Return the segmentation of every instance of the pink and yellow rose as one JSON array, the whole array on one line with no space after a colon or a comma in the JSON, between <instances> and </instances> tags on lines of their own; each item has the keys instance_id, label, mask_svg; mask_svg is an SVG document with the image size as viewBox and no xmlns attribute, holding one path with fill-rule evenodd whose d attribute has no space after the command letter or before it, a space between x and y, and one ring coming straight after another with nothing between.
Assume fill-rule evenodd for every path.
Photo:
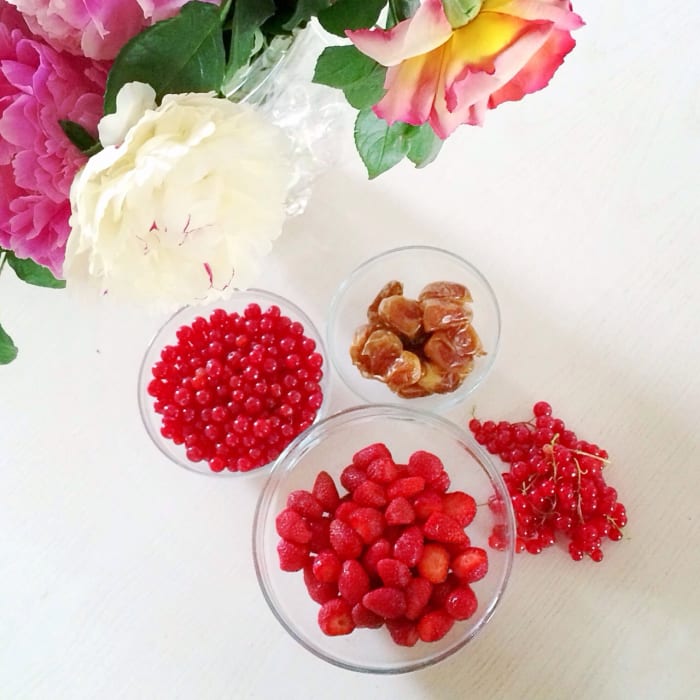
<instances>
[{"instance_id":1,"label":"pink and yellow rose","mask_svg":"<svg viewBox=\"0 0 700 700\"><path fill-rule=\"evenodd\" d=\"M374 108L376 114L391 124L400 121L415 125L429 123L439 137L445 139L461 124L482 125L486 110L544 88L575 44L570 32L584 25L582 19L573 12L569 0L483 0L477 14L463 26L454 28L448 20L441 0L424 0L414 16L387 30L379 29L348 31L347 35L360 51L388 68L385 84L386 94Z\"/></svg>"}]
</instances>

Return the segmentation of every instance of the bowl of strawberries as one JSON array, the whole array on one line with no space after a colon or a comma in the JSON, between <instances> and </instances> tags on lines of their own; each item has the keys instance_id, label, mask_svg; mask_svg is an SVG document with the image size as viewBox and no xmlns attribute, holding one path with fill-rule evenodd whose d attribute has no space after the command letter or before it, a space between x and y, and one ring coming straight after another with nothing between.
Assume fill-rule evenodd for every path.
<instances>
[{"instance_id":1,"label":"bowl of strawberries","mask_svg":"<svg viewBox=\"0 0 700 700\"><path fill-rule=\"evenodd\" d=\"M514 553L514 521L508 493L495 465L469 434L452 423L434 414L387 404L354 407L320 421L296 438L278 458L259 498L254 521L253 546L255 568L261 590L274 616L296 641L322 659L351 671L390 674L417 670L447 658L473 639L493 615L507 585Z\"/></svg>"}]
</instances>

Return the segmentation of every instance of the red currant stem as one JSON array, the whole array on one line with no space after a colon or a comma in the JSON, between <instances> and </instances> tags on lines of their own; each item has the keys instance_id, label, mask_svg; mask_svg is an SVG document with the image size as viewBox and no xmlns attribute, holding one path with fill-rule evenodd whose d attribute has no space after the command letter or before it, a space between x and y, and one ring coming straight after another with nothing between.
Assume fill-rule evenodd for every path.
<instances>
[{"instance_id":1,"label":"red currant stem","mask_svg":"<svg viewBox=\"0 0 700 700\"><path fill-rule=\"evenodd\" d=\"M581 469L578 460L574 457L574 462L577 468L577 480L578 484L577 493L577 510L579 518L581 523L584 523L581 506Z\"/></svg>"},{"instance_id":2,"label":"red currant stem","mask_svg":"<svg viewBox=\"0 0 700 700\"><path fill-rule=\"evenodd\" d=\"M599 456L587 452L574 449L571 449L570 452L576 454L596 459L608 465L612 461L609 459L603 458Z\"/></svg>"},{"instance_id":3,"label":"red currant stem","mask_svg":"<svg viewBox=\"0 0 700 700\"><path fill-rule=\"evenodd\" d=\"M521 492L524 496L525 495L534 483L536 481L537 475L538 474L532 474L529 478L529 482L521 488Z\"/></svg>"},{"instance_id":4,"label":"red currant stem","mask_svg":"<svg viewBox=\"0 0 700 700\"><path fill-rule=\"evenodd\" d=\"M619 532L623 532L623 528L620 526L618 524L610 515L605 516L609 523L615 527Z\"/></svg>"}]
</instances>

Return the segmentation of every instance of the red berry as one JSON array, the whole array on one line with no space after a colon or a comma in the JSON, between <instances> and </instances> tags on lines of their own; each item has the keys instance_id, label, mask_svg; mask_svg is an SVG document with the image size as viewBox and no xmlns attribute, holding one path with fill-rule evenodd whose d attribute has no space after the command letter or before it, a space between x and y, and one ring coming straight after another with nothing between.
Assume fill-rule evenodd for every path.
<instances>
[{"instance_id":1,"label":"red berry","mask_svg":"<svg viewBox=\"0 0 700 700\"><path fill-rule=\"evenodd\" d=\"M476 547L471 547L452 558L451 566L453 572L463 583L472 583L481 579L485 576L488 571L488 557L487 553L484 549Z\"/></svg>"},{"instance_id":2,"label":"red berry","mask_svg":"<svg viewBox=\"0 0 700 700\"><path fill-rule=\"evenodd\" d=\"M381 560L391 556L392 546L388 539L382 538L373 543L365 552L362 558L362 563L366 570L371 575L377 575L377 563Z\"/></svg>"},{"instance_id":3,"label":"red berry","mask_svg":"<svg viewBox=\"0 0 700 700\"><path fill-rule=\"evenodd\" d=\"M331 545L341 559L345 560L358 558L362 552L363 544L360 537L349 525L338 519L331 520L329 528L329 533Z\"/></svg>"},{"instance_id":4,"label":"red berry","mask_svg":"<svg viewBox=\"0 0 700 700\"><path fill-rule=\"evenodd\" d=\"M442 512L442 496L438 493L429 489L417 495L413 501L414 510L416 514L417 519L422 520L426 520L433 512Z\"/></svg>"},{"instance_id":5,"label":"red berry","mask_svg":"<svg viewBox=\"0 0 700 700\"><path fill-rule=\"evenodd\" d=\"M318 623L320 628L326 635L333 636L346 635L351 633L355 628L355 624L352 617L352 610L350 605L341 598L330 600L323 604L319 610L318 615Z\"/></svg>"},{"instance_id":6,"label":"red berry","mask_svg":"<svg viewBox=\"0 0 700 700\"><path fill-rule=\"evenodd\" d=\"M400 590L395 588L381 587L370 591L363 596L362 602L365 607L385 619L397 618L404 615L406 608L406 599L405 594Z\"/></svg>"},{"instance_id":7,"label":"red berry","mask_svg":"<svg viewBox=\"0 0 700 700\"><path fill-rule=\"evenodd\" d=\"M359 628L381 628L384 624L384 619L375 613L369 610L360 602L352 607L352 617L356 627Z\"/></svg>"},{"instance_id":8,"label":"red berry","mask_svg":"<svg viewBox=\"0 0 700 700\"><path fill-rule=\"evenodd\" d=\"M324 509L318 501L313 497L311 493L305 490L297 490L290 493L287 499L287 507L308 518L317 519L322 517Z\"/></svg>"},{"instance_id":9,"label":"red berry","mask_svg":"<svg viewBox=\"0 0 700 700\"><path fill-rule=\"evenodd\" d=\"M552 408L550 404L544 401L540 401L535 403L533 407L533 413L536 417L543 416L552 416Z\"/></svg>"},{"instance_id":10,"label":"red berry","mask_svg":"<svg viewBox=\"0 0 700 700\"><path fill-rule=\"evenodd\" d=\"M387 620L386 624L393 641L397 644L401 646L411 647L415 645L419 639L417 627L412 621L402 618Z\"/></svg>"},{"instance_id":11,"label":"red berry","mask_svg":"<svg viewBox=\"0 0 700 700\"><path fill-rule=\"evenodd\" d=\"M281 570L290 572L301 570L307 563L309 559L309 550L306 546L282 539L277 546L277 550Z\"/></svg>"},{"instance_id":12,"label":"red berry","mask_svg":"<svg viewBox=\"0 0 700 700\"><path fill-rule=\"evenodd\" d=\"M408 566L399 560L391 558L387 558L378 561L376 567L377 573L386 587L403 588L411 581L412 577L411 572Z\"/></svg>"},{"instance_id":13,"label":"red berry","mask_svg":"<svg viewBox=\"0 0 700 700\"><path fill-rule=\"evenodd\" d=\"M430 515L423 526L423 531L426 538L439 542L460 544L466 542L466 536L464 531L457 521L445 513L435 512Z\"/></svg>"},{"instance_id":14,"label":"red berry","mask_svg":"<svg viewBox=\"0 0 700 700\"><path fill-rule=\"evenodd\" d=\"M443 638L450 630L454 623L454 619L447 613L443 610L435 610L424 614L417 623L417 630L420 639L425 642L433 642Z\"/></svg>"},{"instance_id":15,"label":"red berry","mask_svg":"<svg viewBox=\"0 0 700 700\"><path fill-rule=\"evenodd\" d=\"M366 468L367 477L373 481L384 484L390 484L398 478L399 474L399 470L390 457L383 457L372 461Z\"/></svg>"},{"instance_id":16,"label":"red berry","mask_svg":"<svg viewBox=\"0 0 700 700\"><path fill-rule=\"evenodd\" d=\"M278 514L275 521L277 533L283 538L288 541L301 544L305 544L310 541L312 533L303 517L293 510L286 508Z\"/></svg>"},{"instance_id":17,"label":"red berry","mask_svg":"<svg viewBox=\"0 0 700 700\"><path fill-rule=\"evenodd\" d=\"M410 498L422 492L425 487L425 481L422 477L414 476L410 476L397 479L387 487L387 496L391 499L401 496L405 498Z\"/></svg>"},{"instance_id":18,"label":"red berry","mask_svg":"<svg viewBox=\"0 0 700 700\"><path fill-rule=\"evenodd\" d=\"M476 611L478 607L478 600L471 588L466 586L457 588L450 593L445 603L445 611L452 617L457 620L465 620L471 617Z\"/></svg>"},{"instance_id":19,"label":"red berry","mask_svg":"<svg viewBox=\"0 0 700 700\"><path fill-rule=\"evenodd\" d=\"M473 520L476 514L476 503L473 497L461 491L454 491L444 495L442 499L442 512L451 517L463 528L469 525Z\"/></svg>"},{"instance_id":20,"label":"red berry","mask_svg":"<svg viewBox=\"0 0 700 700\"><path fill-rule=\"evenodd\" d=\"M339 577L341 572L342 562L334 551L330 550L322 550L314 559L312 569L315 578L322 583L337 583Z\"/></svg>"},{"instance_id":21,"label":"red berry","mask_svg":"<svg viewBox=\"0 0 700 700\"><path fill-rule=\"evenodd\" d=\"M371 544L381 537L385 528L385 521L384 517L380 511L374 508L368 507L358 507L348 515L347 521L351 526L360 536L365 544Z\"/></svg>"},{"instance_id":22,"label":"red berry","mask_svg":"<svg viewBox=\"0 0 700 700\"><path fill-rule=\"evenodd\" d=\"M330 519L326 516L322 517L324 518L307 521L307 525L312 534L308 544L311 551L316 552L320 552L331 547L329 532Z\"/></svg>"},{"instance_id":23,"label":"red berry","mask_svg":"<svg viewBox=\"0 0 700 700\"><path fill-rule=\"evenodd\" d=\"M349 524L351 516L360 506L351 500L339 502L334 514L335 518L343 521Z\"/></svg>"},{"instance_id":24,"label":"red berry","mask_svg":"<svg viewBox=\"0 0 700 700\"><path fill-rule=\"evenodd\" d=\"M312 494L316 500L320 503L326 512L333 513L338 505L340 499L337 488L333 479L326 471L320 471L316 478L312 490Z\"/></svg>"},{"instance_id":25,"label":"red berry","mask_svg":"<svg viewBox=\"0 0 700 700\"><path fill-rule=\"evenodd\" d=\"M381 485L375 482L367 480L361 483L353 492L353 500L360 505L380 508L386 505L387 501L385 490Z\"/></svg>"},{"instance_id":26,"label":"red berry","mask_svg":"<svg viewBox=\"0 0 700 700\"><path fill-rule=\"evenodd\" d=\"M415 451L409 458L407 469L408 473L413 476L419 476L425 479L426 483L430 484L440 478L444 471L444 467L440 459L435 455L426 451Z\"/></svg>"},{"instance_id":27,"label":"red berry","mask_svg":"<svg viewBox=\"0 0 700 700\"><path fill-rule=\"evenodd\" d=\"M387 446L382 443L374 443L360 450L354 454L352 460L354 464L362 469L366 469L372 461L382 458L386 458L391 459L391 454Z\"/></svg>"},{"instance_id":28,"label":"red berry","mask_svg":"<svg viewBox=\"0 0 700 700\"><path fill-rule=\"evenodd\" d=\"M341 473L340 482L346 490L352 493L361 484L367 480L367 475L365 471L354 465L348 465Z\"/></svg>"},{"instance_id":29,"label":"red berry","mask_svg":"<svg viewBox=\"0 0 700 700\"><path fill-rule=\"evenodd\" d=\"M387 524L392 525L406 525L412 523L415 519L414 509L406 498L399 496L390 501L387 506L384 514Z\"/></svg>"},{"instance_id":30,"label":"red berry","mask_svg":"<svg viewBox=\"0 0 700 700\"><path fill-rule=\"evenodd\" d=\"M393 557L410 567L416 566L422 556L424 543L423 533L420 527L416 526L412 526L405 529L395 542L393 546Z\"/></svg>"},{"instance_id":31,"label":"red berry","mask_svg":"<svg viewBox=\"0 0 700 700\"><path fill-rule=\"evenodd\" d=\"M338 590L341 596L351 605L359 603L370 588L370 582L368 574L358 561L353 559L343 562L341 573L338 579Z\"/></svg>"},{"instance_id":32,"label":"red berry","mask_svg":"<svg viewBox=\"0 0 700 700\"><path fill-rule=\"evenodd\" d=\"M406 597L406 610L405 615L408 620L417 620L423 613L430 600L433 589L433 584L425 578L419 577L415 577L406 585L404 590Z\"/></svg>"},{"instance_id":33,"label":"red berry","mask_svg":"<svg viewBox=\"0 0 700 700\"><path fill-rule=\"evenodd\" d=\"M446 548L440 544L428 543L424 545L421 557L417 565L420 575L432 583L440 583L447 578L450 562L450 557Z\"/></svg>"}]
</instances>

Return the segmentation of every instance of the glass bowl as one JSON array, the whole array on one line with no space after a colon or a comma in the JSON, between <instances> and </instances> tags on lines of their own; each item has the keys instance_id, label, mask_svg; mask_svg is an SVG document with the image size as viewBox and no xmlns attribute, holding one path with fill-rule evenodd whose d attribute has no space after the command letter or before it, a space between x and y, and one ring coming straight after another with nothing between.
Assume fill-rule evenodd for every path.
<instances>
[{"instance_id":1,"label":"glass bowl","mask_svg":"<svg viewBox=\"0 0 700 700\"><path fill-rule=\"evenodd\" d=\"M215 309L224 309L227 313L237 312L241 315L249 304L258 303L263 311L273 305L279 307L281 314L303 325L305 336L316 342L315 351L323 357L322 374L320 384L323 400L317 411L314 422L324 415L327 403L329 367L321 335L309 317L298 307L287 299L267 291L252 289L243 291L236 291L229 299L216 301L205 305L184 307L174 314L157 332L147 348L140 369L138 381L138 403L144 425L153 442L164 455L177 464L189 470L205 475L245 477L269 471L273 462L247 471L213 471L206 461L193 462L187 458L185 445L178 445L161 435L162 416L154 410L155 399L148 393L148 385L153 378L152 368L161 358L162 348L178 343L176 332L184 325L189 325L198 317L208 318ZM225 353L231 348L226 347Z\"/></svg>"},{"instance_id":2,"label":"glass bowl","mask_svg":"<svg viewBox=\"0 0 700 700\"><path fill-rule=\"evenodd\" d=\"M498 349L500 334L500 313L497 301L490 284L472 264L450 252L431 246L409 246L390 250L369 259L353 271L340 285L332 300L327 327L327 344L333 365L345 384L366 403L388 403L439 412L454 406L465 399L484 379L492 368ZM473 326L479 335L486 354L475 358L473 369L454 391L415 398L403 398L394 393L381 381L363 376L352 362L349 352L356 329L367 322L367 308L384 285L392 279L403 283L405 296L414 300L426 284L438 281L457 282L466 285L472 296Z\"/></svg>"},{"instance_id":3,"label":"glass bowl","mask_svg":"<svg viewBox=\"0 0 700 700\"><path fill-rule=\"evenodd\" d=\"M514 520L507 491L498 471L488 456L469 434L444 418L428 413L391 405L374 405L351 408L320 421L293 441L277 460L259 498L254 521L253 540L254 563L261 590L274 615L291 636L306 649L327 662L354 671L382 674L403 673L431 665L446 658L463 647L485 626L493 614L507 584L514 554ZM386 443L397 463L404 463L415 450L428 450L441 458L451 478L450 490L462 490L472 495L478 504L476 517L466 530L473 545L487 549L490 569L485 577L472 585L480 603L476 612L469 620L457 622L443 639L430 643L419 641L414 647L396 646L386 629L357 629L345 636L326 636L317 625L318 604L313 602L306 590L301 571L289 572L280 570L276 548L279 539L275 522L277 514L284 509L288 493L300 489L311 490L317 473L325 469L339 485L339 475L357 450L376 442ZM503 525L505 549L496 551L486 545L494 525ZM487 503L493 495L506 505L498 514L494 513Z\"/></svg>"}]
</instances>

